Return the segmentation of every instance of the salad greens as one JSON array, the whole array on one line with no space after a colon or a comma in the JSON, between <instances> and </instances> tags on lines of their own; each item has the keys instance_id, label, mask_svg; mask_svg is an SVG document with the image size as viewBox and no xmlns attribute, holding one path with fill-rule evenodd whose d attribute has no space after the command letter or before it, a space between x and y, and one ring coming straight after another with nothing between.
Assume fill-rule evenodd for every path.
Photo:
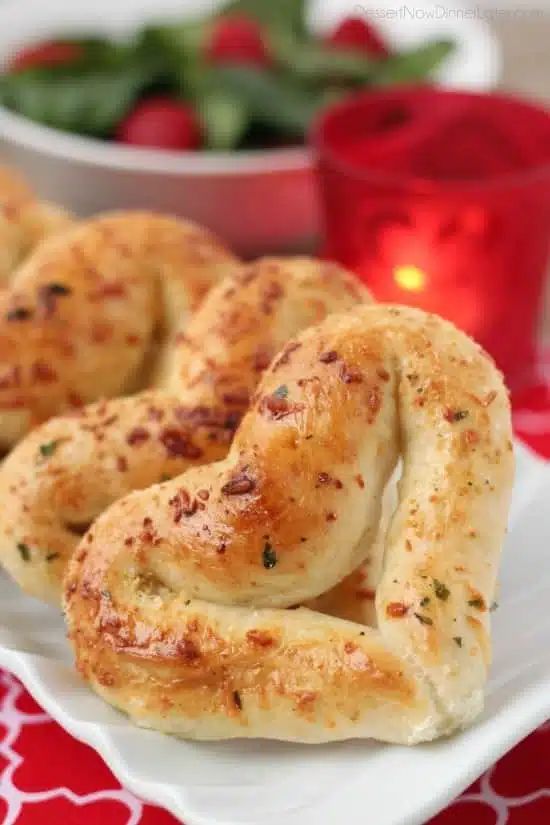
<instances>
[{"instance_id":1,"label":"salad greens","mask_svg":"<svg viewBox=\"0 0 550 825\"><path fill-rule=\"evenodd\" d=\"M50 127L95 138L112 139L120 122L142 101L155 94L190 104L200 119L205 149L227 149L302 143L310 121L322 106L354 89L398 83L415 82L428 78L452 50L452 43L438 39L410 50L391 53L382 59L356 50L337 49L306 31L303 0L231 0L212 17L163 25L145 25L130 39L123 43L101 37L61 39L54 42L75 44L77 57L68 63L23 66L0 75L0 103L11 110ZM217 21L233 16L246 17L260 25L270 57L270 65L228 64L207 60L208 44Z\"/></svg>"}]
</instances>

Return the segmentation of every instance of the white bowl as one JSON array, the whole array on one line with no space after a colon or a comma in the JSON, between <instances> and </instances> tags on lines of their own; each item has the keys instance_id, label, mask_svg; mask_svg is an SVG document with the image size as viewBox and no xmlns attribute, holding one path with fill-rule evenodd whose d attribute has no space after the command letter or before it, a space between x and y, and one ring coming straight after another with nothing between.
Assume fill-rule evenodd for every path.
<instances>
[{"instance_id":1,"label":"white bowl","mask_svg":"<svg viewBox=\"0 0 550 825\"><path fill-rule=\"evenodd\" d=\"M75 136L44 127L0 107L0 159L23 169L43 197L56 201L82 216L106 209L143 207L180 214L212 228L243 254L304 248L317 236L319 226L311 156L306 148L226 153L169 152L131 148ZM451 3L431 5L427 0L416 0L415 5L397 8L393 0L376 0L376 8L370 3L359 4L349 0L312 0L309 11L310 24L317 29L327 28L347 13L375 15L375 22L395 45L408 47L434 37L449 37L458 45L436 78L443 85L481 91L495 87L500 74L500 49L487 24L471 8L468 13ZM0 4L0 64L24 44L63 33L98 32L122 37L144 22L180 19L185 15L195 16L220 4L218 0L99 0L83 4L70 0L4 0Z\"/></svg>"}]
</instances>

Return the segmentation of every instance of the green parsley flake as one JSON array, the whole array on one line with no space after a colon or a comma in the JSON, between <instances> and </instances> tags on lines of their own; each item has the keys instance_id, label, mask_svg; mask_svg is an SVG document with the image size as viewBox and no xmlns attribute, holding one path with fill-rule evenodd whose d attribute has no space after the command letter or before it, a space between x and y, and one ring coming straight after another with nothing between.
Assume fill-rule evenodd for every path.
<instances>
[{"instance_id":1,"label":"green parsley flake","mask_svg":"<svg viewBox=\"0 0 550 825\"><path fill-rule=\"evenodd\" d=\"M59 440L52 440L52 441L41 444L39 448L40 452L43 457L50 457L55 451L59 443Z\"/></svg>"},{"instance_id":2,"label":"green parsley flake","mask_svg":"<svg viewBox=\"0 0 550 825\"><path fill-rule=\"evenodd\" d=\"M281 385L274 391L273 395L274 397L279 399L283 399L287 398L288 394L288 387L285 385Z\"/></svg>"},{"instance_id":3,"label":"green parsley flake","mask_svg":"<svg viewBox=\"0 0 550 825\"><path fill-rule=\"evenodd\" d=\"M19 542L16 546L19 553L23 561L26 562L30 561L31 554L29 546L23 542Z\"/></svg>"},{"instance_id":4,"label":"green parsley flake","mask_svg":"<svg viewBox=\"0 0 550 825\"><path fill-rule=\"evenodd\" d=\"M262 555L263 563L264 568L268 569L272 569L276 566L278 559L275 551L270 543L266 541L263 551Z\"/></svg>"},{"instance_id":5,"label":"green parsley flake","mask_svg":"<svg viewBox=\"0 0 550 825\"><path fill-rule=\"evenodd\" d=\"M436 597L442 601L446 601L450 595L450 591L446 585L437 579L434 578L433 582L434 590Z\"/></svg>"}]
</instances>

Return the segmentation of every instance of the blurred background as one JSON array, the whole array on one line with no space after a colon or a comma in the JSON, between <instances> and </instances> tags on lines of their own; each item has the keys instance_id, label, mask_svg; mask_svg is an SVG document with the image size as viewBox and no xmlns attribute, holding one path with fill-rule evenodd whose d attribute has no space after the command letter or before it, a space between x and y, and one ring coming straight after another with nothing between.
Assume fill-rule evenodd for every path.
<instances>
[{"instance_id":1,"label":"blurred background","mask_svg":"<svg viewBox=\"0 0 550 825\"><path fill-rule=\"evenodd\" d=\"M491 18L491 24L502 46L503 64L502 87L548 104L550 100L550 50L548 46L550 38L550 0L540 0L532 5L523 3L515 3L510 0L485 0L479 5L490 12L500 8L504 11L518 9L522 12L531 9L536 13L509 17L498 14ZM547 284L541 317L541 334L543 338L543 346L550 344L550 288Z\"/></svg>"}]
</instances>

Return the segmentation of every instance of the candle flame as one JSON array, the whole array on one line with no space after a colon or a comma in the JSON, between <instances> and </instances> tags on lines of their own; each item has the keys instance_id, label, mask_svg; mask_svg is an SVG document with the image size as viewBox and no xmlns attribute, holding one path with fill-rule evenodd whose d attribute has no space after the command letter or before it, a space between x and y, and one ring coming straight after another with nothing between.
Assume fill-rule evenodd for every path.
<instances>
[{"instance_id":1,"label":"candle flame","mask_svg":"<svg viewBox=\"0 0 550 825\"><path fill-rule=\"evenodd\" d=\"M423 291L425 287L427 278L424 272L414 265L402 265L394 268L394 280L397 285L406 291L415 292Z\"/></svg>"}]
</instances>

